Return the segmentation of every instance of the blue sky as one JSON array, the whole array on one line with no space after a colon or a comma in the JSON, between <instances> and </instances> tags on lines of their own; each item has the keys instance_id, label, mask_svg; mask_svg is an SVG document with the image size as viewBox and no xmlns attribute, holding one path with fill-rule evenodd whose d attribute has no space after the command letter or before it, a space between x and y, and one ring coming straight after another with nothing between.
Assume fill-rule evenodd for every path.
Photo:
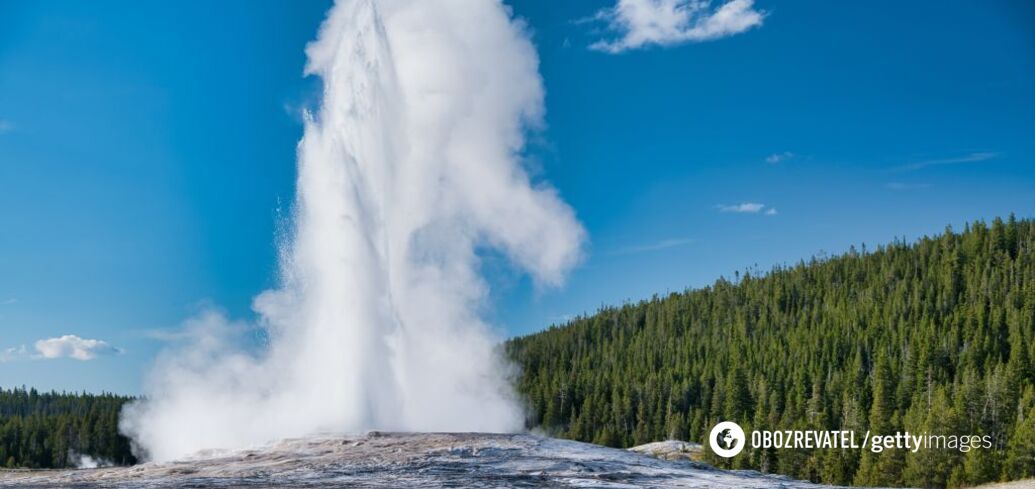
<instances>
[{"instance_id":1,"label":"blue sky","mask_svg":"<svg viewBox=\"0 0 1035 489\"><path fill-rule=\"evenodd\" d=\"M490 259L485 267L494 291L485 313L506 334L524 334L598 307L708 284L734 271L796 261L813 255L939 232L946 226L1013 213L1035 217L1035 8L1029 2L755 2L744 25L706 30L709 11L698 12L690 24L648 32L625 20L611 2L508 1L533 34L546 90L547 126L534 136L527 157L535 176L556 186L589 231L588 257L561 289L537 290L527 278ZM301 135L300 108L315 104L319 81L302 77L305 43L314 37L328 2L0 2L0 352L0 385L138 393L144 370L162 344L153 333L172 329L207 304L217 304L234 317L249 318L251 297L274 284L276 229L293 198L295 144ZM35 346L38 340L66 336L103 341L104 345L69 339Z\"/></svg>"}]
</instances>

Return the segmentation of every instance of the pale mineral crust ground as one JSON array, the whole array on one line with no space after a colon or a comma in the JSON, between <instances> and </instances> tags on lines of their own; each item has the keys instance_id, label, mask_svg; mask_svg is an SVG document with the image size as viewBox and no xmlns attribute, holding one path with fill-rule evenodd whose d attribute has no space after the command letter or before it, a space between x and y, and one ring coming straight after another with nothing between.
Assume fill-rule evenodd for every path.
<instances>
[{"instance_id":1,"label":"pale mineral crust ground","mask_svg":"<svg viewBox=\"0 0 1035 489\"><path fill-rule=\"evenodd\" d=\"M323 435L286 440L258 448L204 453L172 463L147 463L129 467L69 470L0 470L0 487L120 488L281 487L323 488L328 487L452 487L475 488L503 487L554 488L581 487L606 488L656 487L663 488L808 488L830 487L749 471L723 471L689 460L662 460L640 453L577 442L521 434L425 433L387 433L373 432L361 435Z\"/></svg>"}]
</instances>

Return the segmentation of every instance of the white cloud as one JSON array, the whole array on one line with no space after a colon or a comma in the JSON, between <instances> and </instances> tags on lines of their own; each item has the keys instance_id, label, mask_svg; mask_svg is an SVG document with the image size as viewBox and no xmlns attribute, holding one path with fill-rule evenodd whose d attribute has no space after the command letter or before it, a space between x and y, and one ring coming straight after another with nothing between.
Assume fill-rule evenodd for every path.
<instances>
[{"instance_id":1,"label":"white cloud","mask_svg":"<svg viewBox=\"0 0 1035 489\"><path fill-rule=\"evenodd\" d=\"M0 305L12 305L18 302L18 298L11 297L0 301Z\"/></svg>"},{"instance_id":2,"label":"white cloud","mask_svg":"<svg viewBox=\"0 0 1035 489\"><path fill-rule=\"evenodd\" d=\"M13 123L8 120L4 119L0 119L0 134L6 134L14 129Z\"/></svg>"},{"instance_id":3,"label":"white cloud","mask_svg":"<svg viewBox=\"0 0 1035 489\"><path fill-rule=\"evenodd\" d=\"M787 151L780 153L775 153L770 155L765 158L766 163L773 164L777 164L784 161L788 160L794 157L795 155L794 153Z\"/></svg>"},{"instance_id":4,"label":"white cloud","mask_svg":"<svg viewBox=\"0 0 1035 489\"><path fill-rule=\"evenodd\" d=\"M64 358L71 358L83 361L90 360L102 355L108 355L122 353L119 349L112 346L105 341L93 339L87 339L74 335L66 335L58 337L37 340L32 351L25 345L0 350L0 363L21 360L40 360Z\"/></svg>"},{"instance_id":5,"label":"white cloud","mask_svg":"<svg viewBox=\"0 0 1035 489\"><path fill-rule=\"evenodd\" d=\"M86 339L73 335L64 335L64 336L40 340L35 343L35 349L41 359L53 359L66 357L84 361L93 359L100 355L108 355L118 353L120 351L104 341L93 339Z\"/></svg>"},{"instance_id":6,"label":"white cloud","mask_svg":"<svg viewBox=\"0 0 1035 489\"><path fill-rule=\"evenodd\" d=\"M607 23L608 28L616 37L600 40L590 45L590 49L613 53L655 45L667 46L712 40L735 35L762 24L765 12L753 8L753 0L731 0L713 9L707 0L619 0L614 7L603 9L587 20Z\"/></svg>"},{"instance_id":7,"label":"white cloud","mask_svg":"<svg viewBox=\"0 0 1035 489\"><path fill-rule=\"evenodd\" d=\"M769 216L773 216L778 214L778 211L774 208L761 203L751 202L741 202L743 203L731 204L720 204L715 206L720 212L729 213L758 214L763 214Z\"/></svg>"},{"instance_id":8,"label":"white cloud","mask_svg":"<svg viewBox=\"0 0 1035 489\"><path fill-rule=\"evenodd\" d=\"M900 172L920 170L926 167L981 162L1000 157L1003 153L995 152L973 152L962 156L948 158L927 160L915 162L897 167L895 170Z\"/></svg>"},{"instance_id":9,"label":"white cloud","mask_svg":"<svg viewBox=\"0 0 1035 489\"><path fill-rule=\"evenodd\" d=\"M759 213L765 206L765 204L749 202L746 202L738 204L726 205L721 204L716 207L722 212L743 213Z\"/></svg>"}]
</instances>

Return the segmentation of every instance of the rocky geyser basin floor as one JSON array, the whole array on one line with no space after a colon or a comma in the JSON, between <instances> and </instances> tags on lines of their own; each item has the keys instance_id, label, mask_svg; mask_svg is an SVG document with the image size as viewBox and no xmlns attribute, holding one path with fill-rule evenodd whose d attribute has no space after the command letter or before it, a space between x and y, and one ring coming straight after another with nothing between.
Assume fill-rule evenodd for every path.
<instances>
[{"instance_id":1,"label":"rocky geyser basin floor","mask_svg":"<svg viewBox=\"0 0 1035 489\"><path fill-rule=\"evenodd\" d=\"M373 432L362 435L322 435L281 441L261 448L203 453L197 456L171 463L150 463L129 467L70 470L0 470L0 487L196 488L201 487L452 487L477 488L500 487L583 487L606 488L646 487L717 488L815 488L828 487L750 471L724 471L690 461L664 461L639 453L583 443L521 434L421 433L385 433Z\"/></svg>"}]
</instances>

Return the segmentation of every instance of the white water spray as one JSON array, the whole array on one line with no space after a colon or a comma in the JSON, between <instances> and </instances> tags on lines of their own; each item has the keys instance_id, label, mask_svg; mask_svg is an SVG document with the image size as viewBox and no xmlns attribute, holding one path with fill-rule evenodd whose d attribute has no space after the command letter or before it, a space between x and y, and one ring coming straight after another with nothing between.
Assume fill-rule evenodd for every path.
<instances>
[{"instance_id":1,"label":"white water spray","mask_svg":"<svg viewBox=\"0 0 1035 489\"><path fill-rule=\"evenodd\" d=\"M428 431L512 431L520 428L521 418L493 337L477 313L488 291L479 273L479 249L495 249L544 284L558 284L578 259L584 233L570 208L547 186L533 186L519 161L525 130L541 121L543 96L536 53L523 28L499 0L341 0L331 9L316 41L308 46L308 71L324 81L323 106L307 120L298 151L297 199L290 240L282 246L280 288L257 295L253 305L269 335L268 349L256 356L230 346L242 326L211 310L188 322L182 347L161 355L147 385L147 400L127 407L120 427L151 460L167 460L210 448L233 448L322 431L401 430Z\"/></svg>"}]
</instances>

